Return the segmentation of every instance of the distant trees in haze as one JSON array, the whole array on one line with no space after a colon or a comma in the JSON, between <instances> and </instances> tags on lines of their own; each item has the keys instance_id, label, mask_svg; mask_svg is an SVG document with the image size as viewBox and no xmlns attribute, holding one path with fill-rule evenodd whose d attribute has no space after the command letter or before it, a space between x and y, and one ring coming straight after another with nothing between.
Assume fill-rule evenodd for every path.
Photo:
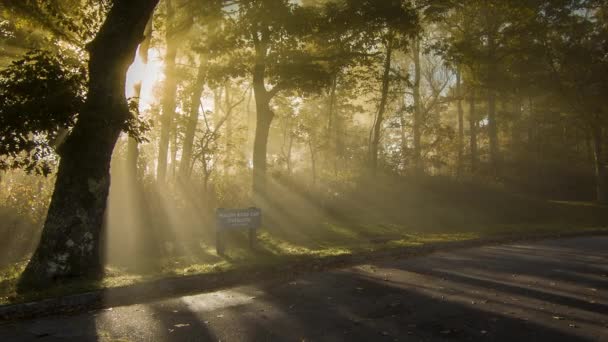
<instances>
[{"instance_id":1,"label":"distant trees in haze","mask_svg":"<svg viewBox=\"0 0 608 342\"><path fill-rule=\"evenodd\" d=\"M191 192L216 202L268 204L272 196L267 183L287 179L300 183L310 192L334 197L363 178L394 174L409 176L441 175L499 183L514 191L549 197L608 200L606 84L608 36L605 3L591 0L530 1L442 0L433 1L369 0L293 1L284 0L198 1L188 0L40 1L8 1L0 11L0 166L3 170L20 169L58 177L40 243L25 274L24 283L43 284L47 280L102 273L100 237L110 181L111 158L128 158L132 183L169 192ZM139 87L130 104L125 93L126 74L138 51L145 63L157 65L159 84ZM230 193L230 184L248 184ZM121 139L121 132L128 132L134 139ZM29 35L26 31L35 25L41 28Z\"/></svg>"}]
</instances>

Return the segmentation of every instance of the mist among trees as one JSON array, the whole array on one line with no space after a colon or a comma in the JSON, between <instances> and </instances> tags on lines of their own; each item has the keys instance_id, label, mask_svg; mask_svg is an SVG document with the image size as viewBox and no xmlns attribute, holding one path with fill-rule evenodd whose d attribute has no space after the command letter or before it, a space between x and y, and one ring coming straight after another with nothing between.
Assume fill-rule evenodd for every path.
<instances>
[{"instance_id":1,"label":"mist among trees","mask_svg":"<svg viewBox=\"0 0 608 342\"><path fill-rule=\"evenodd\" d=\"M363 240L409 233L480 231L490 226L545 224L549 222L595 225L605 222L602 203L608 202L608 3L598 0L517 1L387 0L3 0L0 13L0 266L20 265L20 288L41 288L54 281L85 277L100 278L109 266L137 273L155 272L173 262L185 267L203 262L219 262L213 254L215 209L259 207L265 215L260 245L271 254L285 250L305 254L342 239Z\"/></svg>"}]
</instances>

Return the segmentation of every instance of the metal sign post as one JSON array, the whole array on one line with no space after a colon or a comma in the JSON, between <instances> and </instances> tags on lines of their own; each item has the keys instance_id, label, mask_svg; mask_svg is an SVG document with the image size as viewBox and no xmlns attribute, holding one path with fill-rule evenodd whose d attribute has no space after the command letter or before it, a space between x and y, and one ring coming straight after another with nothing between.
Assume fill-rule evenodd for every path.
<instances>
[{"instance_id":1,"label":"metal sign post","mask_svg":"<svg viewBox=\"0 0 608 342\"><path fill-rule=\"evenodd\" d=\"M225 250L225 234L228 230L235 229L248 229L249 242L249 246L252 250L255 248L256 238L256 231L260 228L262 216L261 213L261 209L252 207L251 208L241 209L230 209L218 208L216 211L216 250L219 255L223 255Z\"/></svg>"}]
</instances>

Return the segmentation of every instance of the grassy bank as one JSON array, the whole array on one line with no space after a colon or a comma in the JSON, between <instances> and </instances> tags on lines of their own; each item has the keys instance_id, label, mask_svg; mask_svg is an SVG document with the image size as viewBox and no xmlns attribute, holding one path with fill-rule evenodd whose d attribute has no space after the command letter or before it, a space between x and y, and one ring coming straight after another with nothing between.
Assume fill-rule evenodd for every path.
<instances>
[{"instance_id":1,"label":"grassy bank","mask_svg":"<svg viewBox=\"0 0 608 342\"><path fill-rule=\"evenodd\" d=\"M264 213L264 227L259 233L256 251L249 250L246 233L234 232L228 236L226 256L216 256L212 235L194 237L180 243L180 252L167 253L155 261L154 266L143 271L120 265L108 265L106 277L98 281L76 281L57 285L42 292L16 294L15 287L26 262L14 264L0 271L0 305L58 296L104 288L130 285L170 277L216 273L242 269L248 270L276 265L329 259L333 257L363 254L432 244L498 237L518 237L580 233L592 230L607 230L608 216L606 207L588 203L557 202L537 200L503 192L499 189L464 183L447 182L439 178L416 182L415 186L392 182L368 184L344 193L319 205L322 200L308 197L302 192L277 193L274 203L268 203Z\"/></svg>"}]
</instances>

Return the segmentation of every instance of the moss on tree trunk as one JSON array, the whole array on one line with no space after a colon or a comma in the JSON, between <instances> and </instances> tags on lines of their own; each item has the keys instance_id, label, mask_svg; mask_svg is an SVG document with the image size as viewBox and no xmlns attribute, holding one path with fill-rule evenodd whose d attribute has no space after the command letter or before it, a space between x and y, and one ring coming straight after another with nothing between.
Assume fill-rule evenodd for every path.
<instances>
[{"instance_id":1,"label":"moss on tree trunk","mask_svg":"<svg viewBox=\"0 0 608 342\"><path fill-rule=\"evenodd\" d=\"M116 0L97 36L87 47L90 54L88 95L85 106L75 127L60 151L61 159L54 191L39 245L21 278L20 290L46 287L50 281L79 277L97 277L103 274L103 265L100 240L110 183L110 162L114 147L129 114L125 94L126 71L134 59L136 50L143 37L144 29L158 0Z\"/></svg>"}]
</instances>

